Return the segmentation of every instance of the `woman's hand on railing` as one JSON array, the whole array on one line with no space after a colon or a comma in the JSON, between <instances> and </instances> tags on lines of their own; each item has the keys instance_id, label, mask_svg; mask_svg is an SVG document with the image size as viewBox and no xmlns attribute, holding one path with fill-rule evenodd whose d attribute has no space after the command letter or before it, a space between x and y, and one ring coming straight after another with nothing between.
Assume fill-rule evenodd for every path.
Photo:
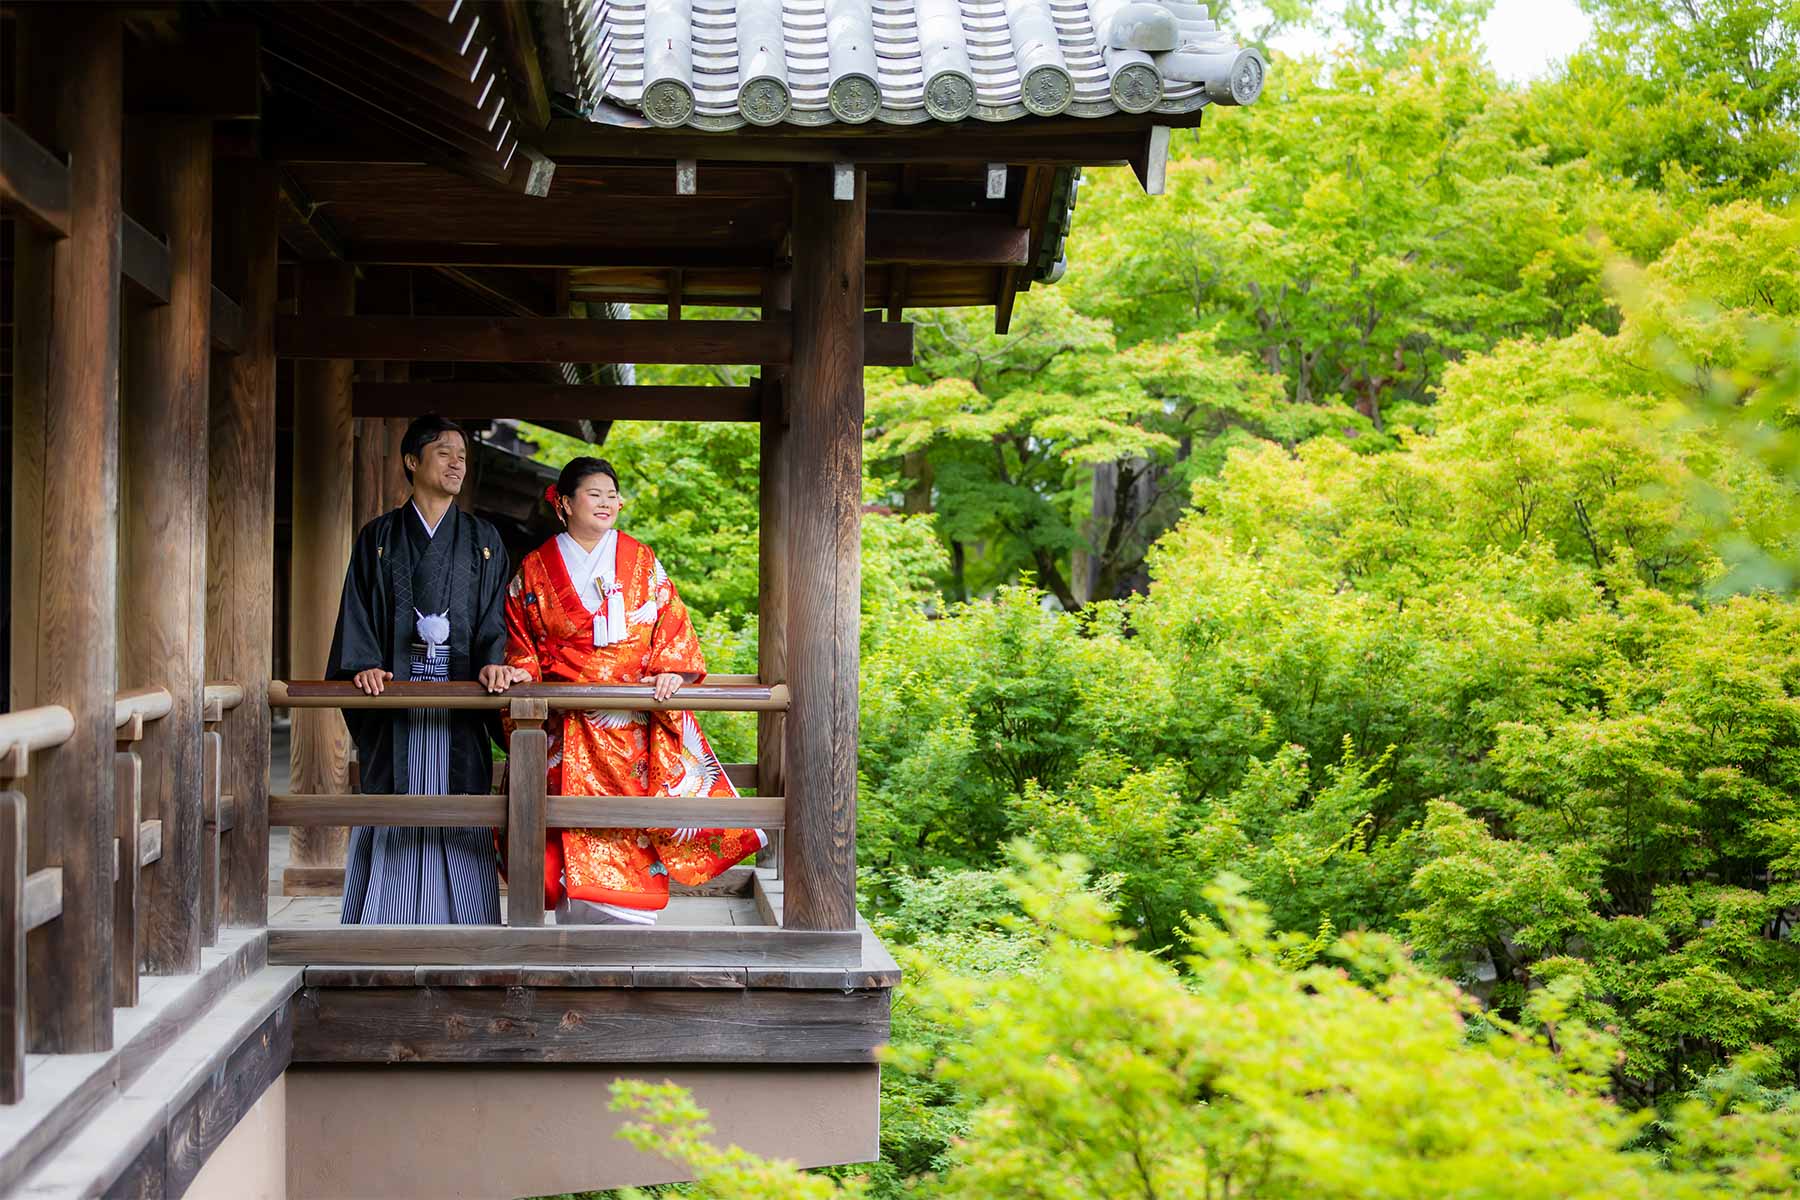
<instances>
[{"instance_id":1,"label":"woman's hand on railing","mask_svg":"<svg viewBox=\"0 0 1800 1200\"><path fill-rule=\"evenodd\" d=\"M479 682L491 693L500 693L506 691L512 684L532 681L532 674L525 669L504 664L494 664L482 668L478 675Z\"/></svg>"},{"instance_id":2,"label":"woman's hand on railing","mask_svg":"<svg viewBox=\"0 0 1800 1200\"><path fill-rule=\"evenodd\" d=\"M371 668L358 672L354 677L354 683L359 689L372 696L378 696L382 694L386 682L394 678L393 673L379 668Z\"/></svg>"},{"instance_id":3,"label":"woman's hand on railing","mask_svg":"<svg viewBox=\"0 0 1800 1200\"><path fill-rule=\"evenodd\" d=\"M659 702L664 702L670 699L685 684L686 680L682 673L666 672L653 676L650 681L653 687L655 700Z\"/></svg>"}]
</instances>

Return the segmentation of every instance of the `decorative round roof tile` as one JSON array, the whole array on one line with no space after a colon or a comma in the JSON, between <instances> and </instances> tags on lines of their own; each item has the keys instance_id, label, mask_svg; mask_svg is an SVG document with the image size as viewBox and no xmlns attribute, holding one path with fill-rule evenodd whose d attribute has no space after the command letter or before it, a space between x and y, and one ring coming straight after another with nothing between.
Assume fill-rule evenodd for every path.
<instances>
[{"instance_id":1,"label":"decorative round roof tile","mask_svg":"<svg viewBox=\"0 0 1800 1200\"><path fill-rule=\"evenodd\" d=\"M666 127L677 127L686 123L694 112L694 99L692 93L685 84L673 79L663 79L650 84L644 91L642 105L643 114L655 124Z\"/></svg>"},{"instance_id":2,"label":"decorative round roof tile","mask_svg":"<svg viewBox=\"0 0 1800 1200\"><path fill-rule=\"evenodd\" d=\"M1144 62L1127 63L1111 79L1110 94L1115 104L1122 110L1129 113L1142 113L1152 108L1163 99L1163 81L1154 67Z\"/></svg>"},{"instance_id":3,"label":"decorative round roof tile","mask_svg":"<svg viewBox=\"0 0 1800 1200\"><path fill-rule=\"evenodd\" d=\"M968 116L975 107L976 91L973 79L959 72L943 71L934 76L925 86L924 101L926 109L933 118L943 121L956 121Z\"/></svg>"},{"instance_id":4,"label":"decorative round roof tile","mask_svg":"<svg viewBox=\"0 0 1800 1200\"><path fill-rule=\"evenodd\" d=\"M1066 109L1073 97L1073 83L1066 69L1050 65L1041 65L1028 72L1022 83L1022 102L1028 111L1037 116L1054 116Z\"/></svg>"},{"instance_id":5,"label":"decorative round roof tile","mask_svg":"<svg viewBox=\"0 0 1800 1200\"><path fill-rule=\"evenodd\" d=\"M831 112L841 121L848 123L863 123L873 118L880 107L881 97L877 82L864 74L848 74L839 78L830 88L828 96Z\"/></svg>"},{"instance_id":6,"label":"decorative round roof tile","mask_svg":"<svg viewBox=\"0 0 1800 1200\"><path fill-rule=\"evenodd\" d=\"M748 122L760 126L775 126L788 116L791 105L788 89L780 80L766 76L749 80L739 90L737 101L739 111Z\"/></svg>"},{"instance_id":7,"label":"decorative round roof tile","mask_svg":"<svg viewBox=\"0 0 1800 1200\"><path fill-rule=\"evenodd\" d=\"M1265 71L1261 57L1253 52L1240 55L1231 72L1229 83L1230 94L1237 105L1249 105L1259 97L1264 85Z\"/></svg>"}]
</instances>

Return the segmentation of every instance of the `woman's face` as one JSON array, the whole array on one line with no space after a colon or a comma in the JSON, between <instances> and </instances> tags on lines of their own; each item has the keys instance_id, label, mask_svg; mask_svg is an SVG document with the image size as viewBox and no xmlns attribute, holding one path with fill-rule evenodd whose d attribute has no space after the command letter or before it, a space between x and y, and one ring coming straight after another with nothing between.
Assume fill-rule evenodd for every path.
<instances>
[{"instance_id":1,"label":"woman's face","mask_svg":"<svg viewBox=\"0 0 1800 1200\"><path fill-rule=\"evenodd\" d=\"M622 500L612 476L597 473L585 477L572 495L564 498L564 507L571 535L589 540L602 536L614 526L622 506Z\"/></svg>"}]
</instances>

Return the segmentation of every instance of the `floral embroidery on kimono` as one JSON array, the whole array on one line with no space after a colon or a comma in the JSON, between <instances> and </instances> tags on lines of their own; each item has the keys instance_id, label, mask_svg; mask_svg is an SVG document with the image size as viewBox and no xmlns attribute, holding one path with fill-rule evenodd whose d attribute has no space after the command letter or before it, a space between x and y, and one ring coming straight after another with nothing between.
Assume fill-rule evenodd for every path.
<instances>
[{"instance_id":1,"label":"floral embroidery on kimono","mask_svg":"<svg viewBox=\"0 0 1800 1200\"><path fill-rule=\"evenodd\" d=\"M673 584L650 549L623 533L617 535L613 577L625 615L623 638L606 645L595 644L608 631L607 613L588 608L555 539L524 556L508 590L504 614L508 640L506 661L540 681L636 685L659 673L674 672L703 680L706 667L689 615ZM547 727L547 783L549 794L732 797L738 795L691 712L608 711L553 712ZM551 829L546 844L545 903L552 908L563 896L638 909L662 909L668 902L670 879L689 885L706 882L756 852L767 841L758 830L705 828L688 841L676 840L674 828L640 829Z\"/></svg>"}]
</instances>

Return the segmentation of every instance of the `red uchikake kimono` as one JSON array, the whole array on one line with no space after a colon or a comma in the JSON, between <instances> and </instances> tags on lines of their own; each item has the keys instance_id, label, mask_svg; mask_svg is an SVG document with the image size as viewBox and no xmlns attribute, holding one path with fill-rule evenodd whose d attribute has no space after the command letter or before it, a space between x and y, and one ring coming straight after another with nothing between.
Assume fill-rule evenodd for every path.
<instances>
[{"instance_id":1,"label":"red uchikake kimono","mask_svg":"<svg viewBox=\"0 0 1800 1200\"><path fill-rule=\"evenodd\" d=\"M537 681L629 685L663 672L693 673L703 680L706 667L688 612L650 549L620 532L614 571L629 616L624 641L595 646L595 613L584 606L555 539L525 555L509 587L505 608L508 664L525 669ZM734 797L738 795L690 711L553 711L547 726L548 794ZM671 878L688 885L707 882L756 852L766 841L757 830L706 828L686 842L674 840L675 829L550 829L546 842L545 904L553 908L564 896L642 910L660 910L667 905Z\"/></svg>"}]
</instances>

